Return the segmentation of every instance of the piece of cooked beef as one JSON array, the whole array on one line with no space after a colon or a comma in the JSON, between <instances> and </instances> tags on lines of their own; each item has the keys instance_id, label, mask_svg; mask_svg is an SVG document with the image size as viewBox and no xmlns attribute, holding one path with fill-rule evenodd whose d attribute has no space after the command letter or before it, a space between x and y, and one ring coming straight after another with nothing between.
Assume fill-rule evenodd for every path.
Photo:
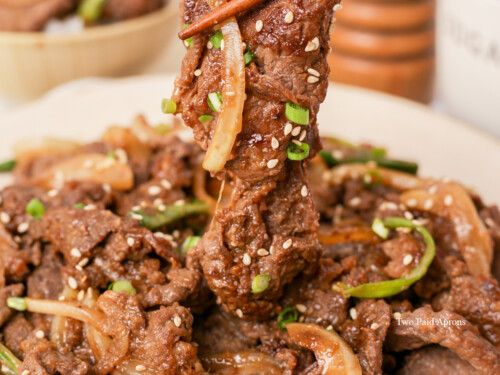
<instances>
[{"instance_id":1,"label":"piece of cooked beef","mask_svg":"<svg viewBox=\"0 0 500 375\"><path fill-rule=\"evenodd\" d=\"M23 32L40 31L51 18L60 16L66 14L76 6L78 0L38 0L18 1L14 0L12 1L4 1L0 2L0 31L18 31Z\"/></svg>"},{"instance_id":2,"label":"piece of cooked beef","mask_svg":"<svg viewBox=\"0 0 500 375\"><path fill-rule=\"evenodd\" d=\"M272 0L238 17L241 34L247 48L255 54L255 61L246 68L246 99L243 114L243 128L237 139L231 158L225 165L225 177L232 180L233 191L226 206L217 211L211 225L196 252L208 284L224 308L239 316L261 319L271 316L277 312L276 300L282 295L284 287L299 274L310 269L317 259L319 246L316 233L318 220L304 174L302 162L287 161L286 148L292 141L309 143L312 157L320 146L316 117L320 104L326 96L328 68L326 59L329 49L329 30L336 0L296 0L292 1ZM206 100L210 93L222 91L223 57L219 49L205 47L207 33L196 37L184 60L181 75L177 80L174 98L187 125L194 129L194 138L204 150L208 147L215 123L203 124L197 119L210 111ZM310 121L308 127L290 124L285 115L285 104L289 101L309 109ZM210 10L206 1L184 1L183 6L183 21L189 24ZM269 279L269 285L263 292L252 293L252 280L259 275ZM284 21L286 13L292 11L295 19L291 24ZM311 70L322 78L308 79ZM197 68L206 73L196 77L193 72ZM256 21L263 24L262 30L256 30ZM259 250L268 252L266 256L257 255Z\"/></svg>"},{"instance_id":3,"label":"piece of cooked beef","mask_svg":"<svg viewBox=\"0 0 500 375\"><path fill-rule=\"evenodd\" d=\"M360 302L350 312L352 320L348 320L341 329L341 333L343 337L351 346L357 355L364 373L369 374L382 374L383 355L382 351L384 342L391 320L391 309L389 305L382 300L368 300Z\"/></svg>"},{"instance_id":4,"label":"piece of cooked beef","mask_svg":"<svg viewBox=\"0 0 500 375\"><path fill-rule=\"evenodd\" d=\"M437 346L429 346L411 353L406 359L403 367L398 373L398 375L441 375L445 374L462 375L479 375L482 373L472 367L467 361L462 359L449 349Z\"/></svg>"},{"instance_id":5,"label":"piece of cooked beef","mask_svg":"<svg viewBox=\"0 0 500 375\"><path fill-rule=\"evenodd\" d=\"M482 374L494 374L500 372L500 354L495 347L479 335L478 329L460 315L446 310L435 312L427 305L412 312L403 312L397 319L393 320L387 336L386 345L389 349L394 351L413 350L431 344L438 344L451 350Z\"/></svg>"}]
</instances>

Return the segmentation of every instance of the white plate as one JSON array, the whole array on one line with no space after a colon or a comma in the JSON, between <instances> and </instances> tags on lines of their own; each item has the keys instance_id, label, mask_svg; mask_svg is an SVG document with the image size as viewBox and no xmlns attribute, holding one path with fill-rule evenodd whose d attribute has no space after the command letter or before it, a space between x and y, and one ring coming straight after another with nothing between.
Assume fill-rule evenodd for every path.
<instances>
[{"instance_id":1,"label":"white plate","mask_svg":"<svg viewBox=\"0 0 500 375\"><path fill-rule=\"evenodd\" d=\"M419 161L422 175L437 177L448 177L459 180L475 189L485 197L488 202L500 203L500 141L458 122L437 114L422 106L390 96L341 85L335 85L330 89L328 97L322 108L320 116L320 128L323 134L332 134L355 141L368 141L388 147L393 156ZM109 124L128 124L136 113L144 113L153 121L159 121L166 118L160 111L161 98L170 96L173 84L173 76L148 76L116 80L89 79L61 87L37 102L14 110L0 116L0 156L7 157L13 144L21 138L47 135L77 139L90 140L99 136Z\"/></svg>"}]
</instances>

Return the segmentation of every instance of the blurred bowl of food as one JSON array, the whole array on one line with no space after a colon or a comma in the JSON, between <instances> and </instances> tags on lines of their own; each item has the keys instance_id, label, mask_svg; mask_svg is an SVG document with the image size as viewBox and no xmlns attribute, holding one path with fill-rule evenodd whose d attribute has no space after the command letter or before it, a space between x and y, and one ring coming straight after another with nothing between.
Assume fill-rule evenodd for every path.
<instances>
[{"instance_id":1,"label":"blurred bowl of food","mask_svg":"<svg viewBox=\"0 0 500 375\"><path fill-rule=\"evenodd\" d=\"M440 0L438 4L437 21L437 78L438 98L449 112L483 128L500 137L500 0L479 0L472 2L465 0Z\"/></svg>"},{"instance_id":2,"label":"blurred bowl of food","mask_svg":"<svg viewBox=\"0 0 500 375\"><path fill-rule=\"evenodd\" d=\"M60 84L74 79L91 76L120 76L138 73L156 58L175 37L177 6L177 1L149 0L0 0L0 94L11 99L31 99Z\"/></svg>"}]
</instances>

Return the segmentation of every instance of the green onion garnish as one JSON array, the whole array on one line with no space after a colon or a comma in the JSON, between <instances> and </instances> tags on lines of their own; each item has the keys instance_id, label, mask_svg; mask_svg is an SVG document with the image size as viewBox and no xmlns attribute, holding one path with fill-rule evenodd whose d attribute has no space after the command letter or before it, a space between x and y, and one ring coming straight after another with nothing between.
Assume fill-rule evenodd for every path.
<instances>
[{"instance_id":1,"label":"green onion garnish","mask_svg":"<svg viewBox=\"0 0 500 375\"><path fill-rule=\"evenodd\" d=\"M297 144L293 142L288 145L287 150L287 155L288 159L295 161L300 161L306 159L309 155L310 151L310 147L307 143L303 143Z\"/></svg>"},{"instance_id":2,"label":"green onion garnish","mask_svg":"<svg viewBox=\"0 0 500 375\"><path fill-rule=\"evenodd\" d=\"M271 279L269 275L258 275L253 278L251 287L252 291L252 293L257 294L264 292L269 286L270 282Z\"/></svg>"},{"instance_id":3,"label":"green onion garnish","mask_svg":"<svg viewBox=\"0 0 500 375\"><path fill-rule=\"evenodd\" d=\"M378 147L374 147L376 148L370 149L369 153L369 157L373 158L374 159L381 159L386 157L387 153L386 149Z\"/></svg>"},{"instance_id":4,"label":"green onion garnish","mask_svg":"<svg viewBox=\"0 0 500 375\"><path fill-rule=\"evenodd\" d=\"M247 49L243 56L244 58L245 65L249 65L254 59L255 58L255 54L250 50Z\"/></svg>"},{"instance_id":5,"label":"green onion garnish","mask_svg":"<svg viewBox=\"0 0 500 375\"><path fill-rule=\"evenodd\" d=\"M9 375L15 375L19 374L19 368L22 362L4 345L0 343L0 362L2 365L2 373Z\"/></svg>"},{"instance_id":6,"label":"green onion garnish","mask_svg":"<svg viewBox=\"0 0 500 375\"><path fill-rule=\"evenodd\" d=\"M209 106L211 110L215 112L219 112L221 110L222 106L222 102L223 98L221 93L219 92L213 92L208 94L208 97L207 101Z\"/></svg>"},{"instance_id":7,"label":"green onion garnish","mask_svg":"<svg viewBox=\"0 0 500 375\"><path fill-rule=\"evenodd\" d=\"M210 41L214 49L221 49L222 44L223 40L223 34L221 30L218 30L217 32L210 37Z\"/></svg>"},{"instance_id":8,"label":"green onion garnish","mask_svg":"<svg viewBox=\"0 0 500 375\"><path fill-rule=\"evenodd\" d=\"M175 101L171 99L163 99L161 105L161 106L163 113L168 114L172 114L176 113L177 109L177 105Z\"/></svg>"},{"instance_id":9,"label":"green onion garnish","mask_svg":"<svg viewBox=\"0 0 500 375\"><path fill-rule=\"evenodd\" d=\"M204 114L204 115L199 116L199 121L202 123L210 122L210 121L214 120L214 116L208 114Z\"/></svg>"},{"instance_id":10,"label":"green onion garnish","mask_svg":"<svg viewBox=\"0 0 500 375\"><path fill-rule=\"evenodd\" d=\"M25 298L19 297L11 297L7 298L7 306L12 309L19 311L26 311L27 309L27 304Z\"/></svg>"},{"instance_id":11,"label":"green onion garnish","mask_svg":"<svg viewBox=\"0 0 500 375\"><path fill-rule=\"evenodd\" d=\"M130 214L136 215L141 217L140 221L141 225L151 230L154 230L164 226L169 225L177 221L190 216L201 214L205 214L209 212L209 208L206 203L198 201L193 201L193 202L180 205L171 205L166 207L164 211L159 211L155 214L149 215L141 211L134 211Z\"/></svg>"},{"instance_id":12,"label":"green onion garnish","mask_svg":"<svg viewBox=\"0 0 500 375\"><path fill-rule=\"evenodd\" d=\"M299 314L296 308L292 307L287 307L278 315L277 320L277 324L280 330L285 331L286 329L286 324L292 323L297 321L299 316Z\"/></svg>"},{"instance_id":13,"label":"green onion garnish","mask_svg":"<svg viewBox=\"0 0 500 375\"><path fill-rule=\"evenodd\" d=\"M200 236L190 236L186 238L182 245L182 247L181 251L183 255L186 255L191 249L197 245L201 238Z\"/></svg>"},{"instance_id":14,"label":"green onion garnish","mask_svg":"<svg viewBox=\"0 0 500 375\"><path fill-rule=\"evenodd\" d=\"M389 229L385 226L383 221L381 219L377 218L376 217L373 222L371 227L374 233L376 233L379 237L383 239L387 239L389 235Z\"/></svg>"},{"instance_id":15,"label":"green onion garnish","mask_svg":"<svg viewBox=\"0 0 500 375\"><path fill-rule=\"evenodd\" d=\"M188 48L190 48L193 44L193 37L191 37L189 38L184 40L184 45ZM184 24L182 28L185 29L189 27L191 25L189 24Z\"/></svg>"},{"instance_id":16,"label":"green onion garnish","mask_svg":"<svg viewBox=\"0 0 500 375\"><path fill-rule=\"evenodd\" d=\"M162 136L167 134L172 130L172 126L167 124L162 124L164 123L154 126L154 130L157 134L162 135Z\"/></svg>"},{"instance_id":17,"label":"green onion garnish","mask_svg":"<svg viewBox=\"0 0 500 375\"><path fill-rule=\"evenodd\" d=\"M321 150L320 152L319 150L319 155L327 165L327 166L331 168L337 165L337 161L333 156L331 152L325 150Z\"/></svg>"},{"instance_id":18,"label":"green onion garnish","mask_svg":"<svg viewBox=\"0 0 500 375\"><path fill-rule=\"evenodd\" d=\"M12 171L15 167L16 165L16 161L12 159L13 160L8 160L1 163L0 164L0 172L8 172Z\"/></svg>"},{"instance_id":19,"label":"green onion garnish","mask_svg":"<svg viewBox=\"0 0 500 375\"><path fill-rule=\"evenodd\" d=\"M288 120L299 125L307 126L309 123L309 109L302 107L299 105L288 101L285 105L285 114Z\"/></svg>"},{"instance_id":20,"label":"green onion garnish","mask_svg":"<svg viewBox=\"0 0 500 375\"><path fill-rule=\"evenodd\" d=\"M38 219L42 218L45 213L45 207L43 203L39 199L35 198L34 198L27 204L25 209L27 214L28 214L33 217L33 218Z\"/></svg>"},{"instance_id":21,"label":"green onion garnish","mask_svg":"<svg viewBox=\"0 0 500 375\"><path fill-rule=\"evenodd\" d=\"M113 150L111 150L107 152L106 155L109 158L115 160L117 159L116 152Z\"/></svg>"},{"instance_id":22,"label":"green onion garnish","mask_svg":"<svg viewBox=\"0 0 500 375\"><path fill-rule=\"evenodd\" d=\"M426 228L422 226L414 224L411 220L397 217L383 219L383 225L389 229L406 228L413 230L419 233L423 240L426 246L424 253L418 265L408 274L402 278L377 282L363 284L353 287L340 283L333 285L333 289L343 293L346 297L369 298L384 298L396 295L406 290L416 282L424 277L434 258L436 253L436 246L433 238Z\"/></svg>"},{"instance_id":23,"label":"green onion garnish","mask_svg":"<svg viewBox=\"0 0 500 375\"><path fill-rule=\"evenodd\" d=\"M90 23L94 23L101 18L106 0L83 0L80 4L78 8L78 14L85 22Z\"/></svg>"},{"instance_id":24,"label":"green onion garnish","mask_svg":"<svg viewBox=\"0 0 500 375\"><path fill-rule=\"evenodd\" d=\"M132 296L137 294L137 290L133 287L131 282L127 280L118 280L114 282L113 282L108 286L108 290L111 290L117 293L126 293Z\"/></svg>"},{"instance_id":25,"label":"green onion garnish","mask_svg":"<svg viewBox=\"0 0 500 375\"><path fill-rule=\"evenodd\" d=\"M84 209L86 205L84 203L80 202L73 205L75 206L72 206L76 209Z\"/></svg>"}]
</instances>

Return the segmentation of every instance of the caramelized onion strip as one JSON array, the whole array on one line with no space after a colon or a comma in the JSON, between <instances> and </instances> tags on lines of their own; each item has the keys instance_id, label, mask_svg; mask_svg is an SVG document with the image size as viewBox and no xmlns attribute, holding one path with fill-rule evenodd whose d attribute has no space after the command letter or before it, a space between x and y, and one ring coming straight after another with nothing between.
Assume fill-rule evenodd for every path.
<instances>
[{"instance_id":1,"label":"caramelized onion strip","mask_svg":"<svg viewBox=\"0 0 500 375\"><path fill-rule=\"evenodd\" d=\"M260 352L252 350L236 352L228 352L217 354L206 355L201 357L201 360L205 368L211 373L222 375L226 374L237 375L251 375L256 374L277 375L281 375L283 371L272 357Z\"/></svg>"},{"instance_id":2,"label":"caramelized onion strip","mask_svg":"<svg viewBox=\"0 0 500 375\"><path fill-rule=\"evenodd\" d=\"M224 46L223 50L225 67L224 76L224 86L222 94L223 100L221 112L219 113L214 133L203 162L203 167L207 170L213 173L221 171L229 159L238 134L242 131L242 117L244 105L246 97L245 90L245 65L243 55L243 46L242 39L238 24L234 17L227 20L222 23L221 29L224 39Z\"/></svg>"},{"instance_id":3,"label":"caramelized onion strip","mask_svg":"<svg viewBox=\"0 0 500 375\"><path fill-rule=\"evenodd\" d=\"M339 335L333 331L328 331L314 324L295 323L291 323L286 325L289 337L292 343L312 351L314 353L319 366L320 366L322 375L361 375L362 373L358 359L351 349Z\"/></svg>"}]
</instances>

